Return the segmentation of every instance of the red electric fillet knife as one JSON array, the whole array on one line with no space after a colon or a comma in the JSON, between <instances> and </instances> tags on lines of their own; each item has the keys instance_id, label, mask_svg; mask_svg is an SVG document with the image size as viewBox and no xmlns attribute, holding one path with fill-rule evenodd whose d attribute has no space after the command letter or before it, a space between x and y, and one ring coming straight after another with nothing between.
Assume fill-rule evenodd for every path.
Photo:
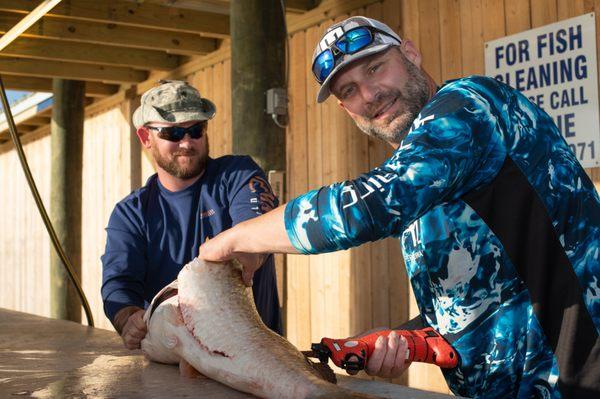
<instances>
[{"instance_id":1,"label":"red electric fillet knife","mask_svg":"<svg viewBox=\"0 0 600 399\"><path fill-rule=\"evenodd\" d=\"M392 330L381 330L365 336L355 338L339 339L323 338L320 343L314 343L311 347L313 357L318 358L320 362L326 364L330 357L335 365L349 371L358 371L363 370L375 348L375 342L380 335L387 336ZM458 365L459 357L455 349L438 333L431 326L418 330L394 330L399 335L406 339L408 346L406 357L406 362L423 362L437 365L441 368L453 368Z\"/></svg>"}]
</instances>

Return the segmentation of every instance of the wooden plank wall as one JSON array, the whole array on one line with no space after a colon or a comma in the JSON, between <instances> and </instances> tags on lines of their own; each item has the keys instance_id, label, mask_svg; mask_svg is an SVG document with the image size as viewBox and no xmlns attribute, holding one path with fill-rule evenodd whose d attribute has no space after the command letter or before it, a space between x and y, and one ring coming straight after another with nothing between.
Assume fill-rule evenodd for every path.
<instances>
[{"instance_id":1,"label":"wooden plank wall","mask_svg":"<svg viewBox=\"0 0 600 399\"><path fill-rule=\"evenodd\" d=\"M0 307L8 308L41 315L48 315L50 311L49 294L50 263L48 255L50 248L45 228L34 202L15 151L0 153L0 241ZM50 160L50 136L44 137L23 147L42 200L47 204L49 200Z\"/></svg>"},{"instance_id":2,"label":"wooden plank wall","mask_svg":"<svg viewBox=\"0 0 600 399\"><path fill-rule=\"evenodd\" d=\"M117 107L101 110L92 115L86 115L84 130L82 208L82 285L92 309L96 327L113 329L110 321L105 317L100 294L102 270L100 258L104 251L106 240L105 228L115 204L132 191L131 164L134 160L131 155L131 144L130 113L129 102L125 101Z\"/></svg>"},{"instance_id":3,"label":"wooden plank wall","mask_svg":"<svg viewBox=\"0 0 600 399\"><path fill-rule=\"evenodd\" d=\"M377 326L395 326L418 313L409 288L398 243L390 239L339 253L316 256L289 256L287 260L287 284L285 288L286 336L302 350L323 336L343 337ZM600 12L600 0L383 0L355 10L351 15L366 15L381 19L417 45L422 51L424 68L438 81L484 72L483 51L485 41L593 11ZM291 32L289 37L290 65L290 124L287 130L287 199L322 185L353 177L377 165L391 153L387 146L362 134L332 98L322 105L315 102L317 86L309 70L314 46L327 26L350 15L346 14ZM104 252L105 227L114 204L136 187L155 171L147 155L141 155L133 144L129 118L134 102L124 98L123 103L88 113L85 125L83 223L83 283L99 326L111 328L103 315L99 291L101 276L100 255ZM0 220L2 224L0 231L0 306L43 315L49 315L47 279L49 242L13 152L0 150ZM219 57L214 63L184 77L217 105L217 115L209 125L210 153L214 158L231 152L230 59ZM49 194L49 136L25 145L43 199L47 201ZM415 364L399 382L430 390L447 391L438 368ZM600 169L588 171L598 186L600 182ZM137 161L141 166L137 177L133 170Z\"/></svg>"}]
</instances>

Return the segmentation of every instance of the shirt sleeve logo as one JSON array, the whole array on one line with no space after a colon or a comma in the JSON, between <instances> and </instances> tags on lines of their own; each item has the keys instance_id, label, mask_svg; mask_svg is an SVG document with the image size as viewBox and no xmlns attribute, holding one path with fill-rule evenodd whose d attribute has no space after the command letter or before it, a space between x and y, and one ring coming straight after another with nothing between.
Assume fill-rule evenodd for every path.
<instances>
[{"instance_id":1,"label":"shirt sleeve logo","mask_svg":"<svg viewBox=\"0 0 600 399\"><path fill-rule=\"evenodd\" d=\"M276 197L273 193L269 184L265 179L259 176L255 176L250 179L249 184L250 191L255 195L251 200L254 210L259 214L263 214L275 208L277 201Z\"/></svg>"}]
</instances>

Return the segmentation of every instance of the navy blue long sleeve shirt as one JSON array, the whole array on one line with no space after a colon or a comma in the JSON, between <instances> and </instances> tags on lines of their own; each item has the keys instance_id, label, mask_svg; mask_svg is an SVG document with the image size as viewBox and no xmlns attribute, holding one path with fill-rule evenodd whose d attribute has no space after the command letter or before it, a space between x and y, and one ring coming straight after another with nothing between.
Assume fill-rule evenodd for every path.
<instances>
[{"instance_id":1,"label":"navy blue long sleeve shirt","mask_svg":"<svg viewBox=\"0 0 600 399\"><path fill-rule=\"evenodd\" d=\"M215 159L209 158L203 177L185 189L177 192L168 191L160 182L156 174L150 177L145 186L133 192L117 204L109 220L105 253L102 257L103 269L102 297L106 316L112 321L120 309L132 305L145 308L160 289L175 279L182 267L198 255L198 249L205 240L241 222L257 216L277 206L277 201L270 188L261 169L249 156L225 156ZM279 306L273 257L269 256L262 267L255 273L253 288L256 307L262 319L269 328L281 334L282 324Z\"/></svg>"}]
</instances>

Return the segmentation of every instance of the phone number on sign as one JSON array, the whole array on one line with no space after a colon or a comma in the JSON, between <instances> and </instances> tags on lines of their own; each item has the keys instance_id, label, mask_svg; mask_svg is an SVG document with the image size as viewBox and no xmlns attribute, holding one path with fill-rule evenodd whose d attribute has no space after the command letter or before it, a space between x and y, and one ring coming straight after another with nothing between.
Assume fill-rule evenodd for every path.
<instances>
[{"instance_id":1,"label":"phone number on sign","mask_svg":"<svg viewBox=\"0 0 600 399\"><path fill-rule=\"evenodd\" d=\"M570 143L569 146L572 151L577 157L579 161L583 161L585 159L595 159L595 145L594 141L587 143L583 142L577 143Z\"/></svg>"}]
</instances>

